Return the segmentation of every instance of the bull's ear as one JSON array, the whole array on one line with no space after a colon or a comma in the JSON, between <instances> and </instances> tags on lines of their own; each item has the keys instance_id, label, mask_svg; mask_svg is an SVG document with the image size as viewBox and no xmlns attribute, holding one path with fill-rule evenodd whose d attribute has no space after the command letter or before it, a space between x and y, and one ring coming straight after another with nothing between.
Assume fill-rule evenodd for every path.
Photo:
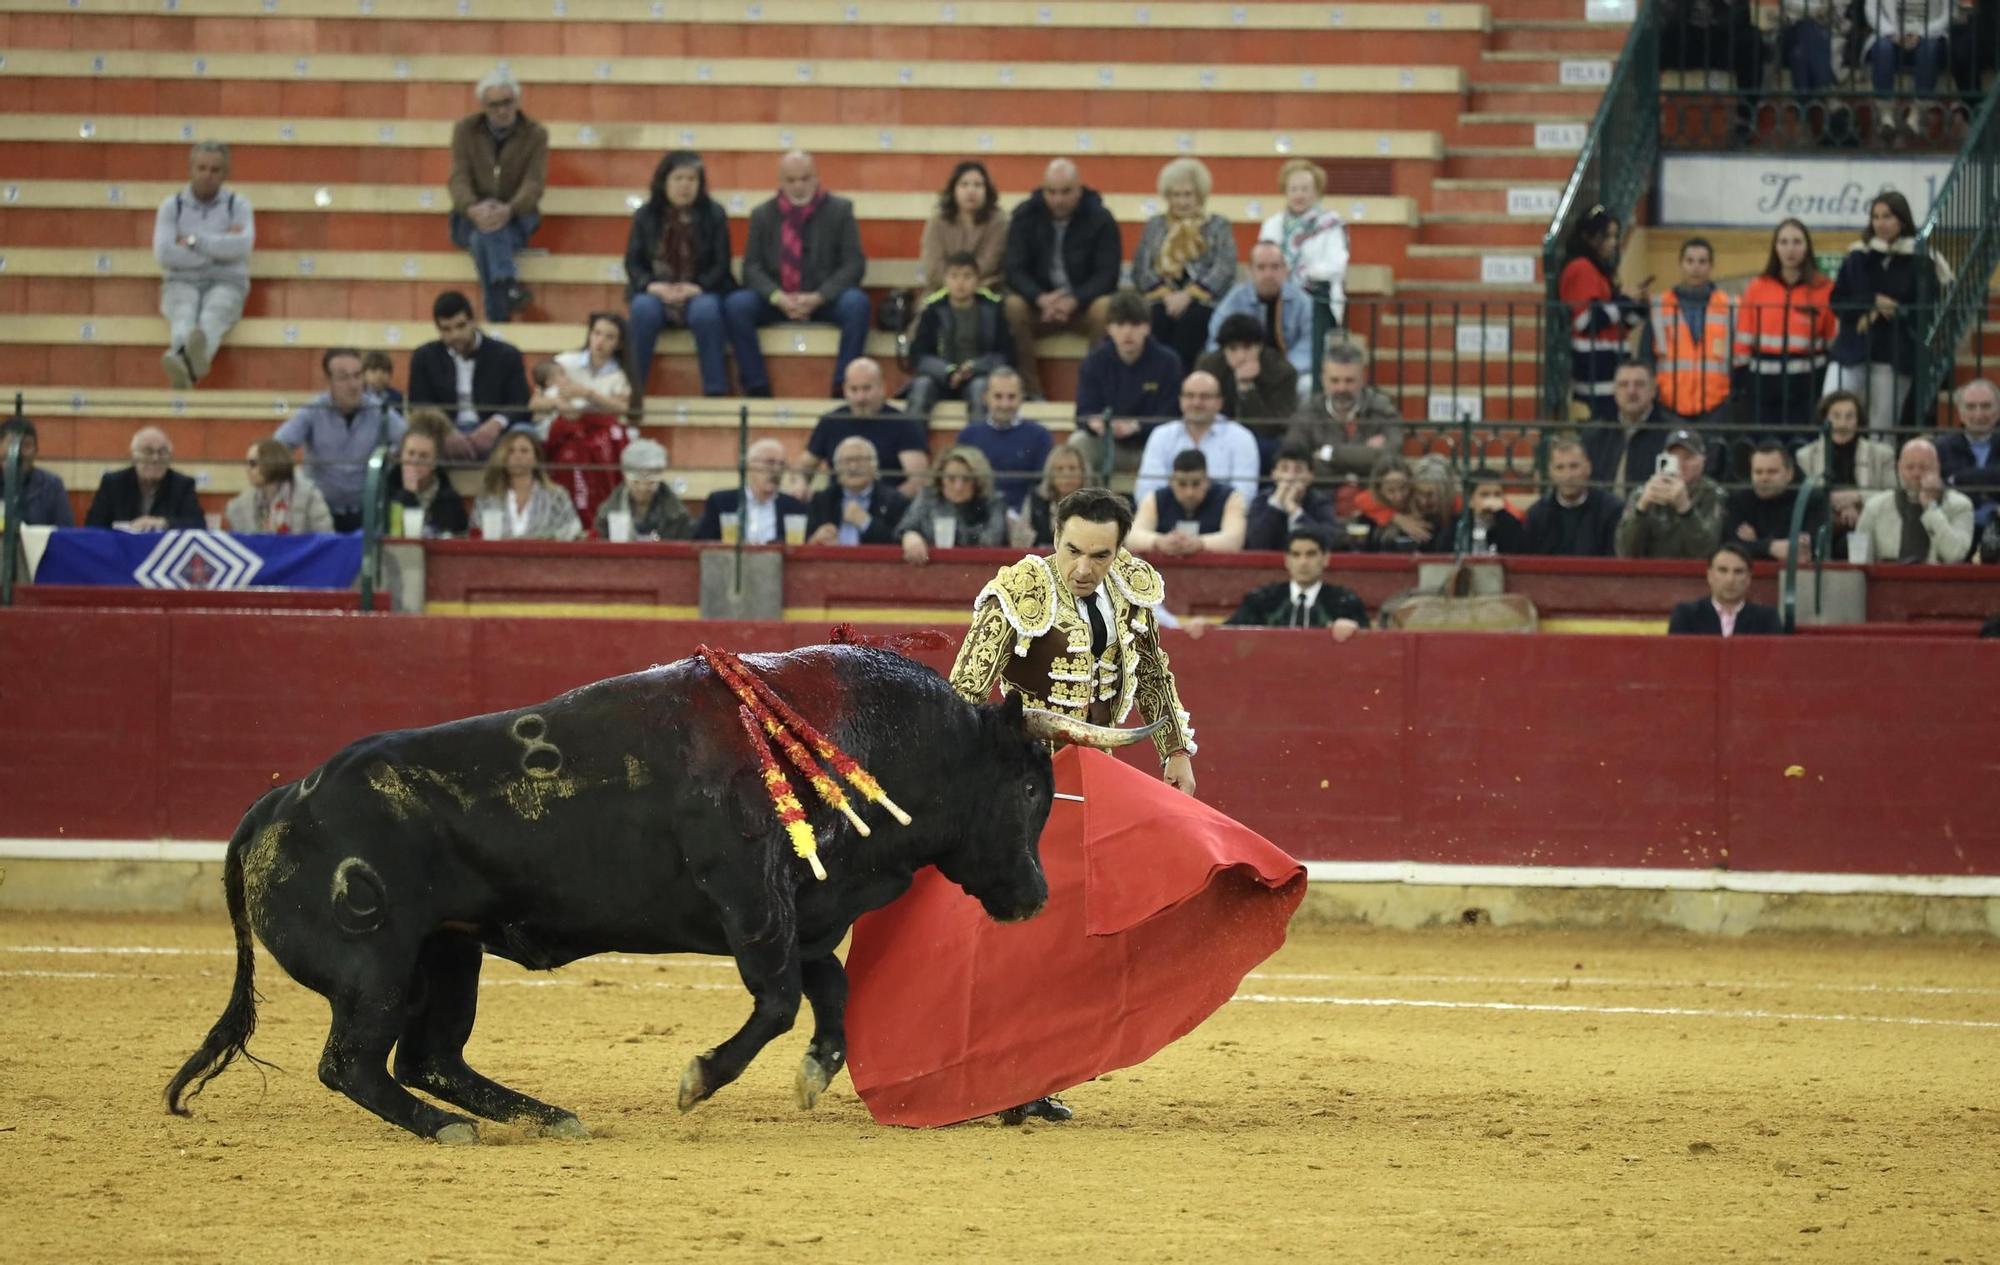
<instances>
[{"instance_id":1,"label":"bull's ear","mask_svg":"<svg viewBox=\"0 0 2000 1265\"><path fill-rule=\"evenodd\" d=\"M998 707L998 715L1009 730L1025 734L1027 730L1023 698L1019 691L1008 691Z\"/></svg>"}]
</instances>

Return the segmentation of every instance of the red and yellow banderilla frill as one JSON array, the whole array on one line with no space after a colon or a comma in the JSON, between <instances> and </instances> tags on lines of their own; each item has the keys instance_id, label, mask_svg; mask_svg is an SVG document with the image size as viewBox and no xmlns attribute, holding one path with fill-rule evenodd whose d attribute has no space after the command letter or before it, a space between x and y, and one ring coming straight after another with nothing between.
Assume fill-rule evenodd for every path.
<instances>
[{"instance_id":1,"label":"red and yellow banderilla frill","mask_svg":"<svg viewBox=\"0 0 2000 1265\"><path fill-rule=\"evenodd\" d=\"M808 862L816 878L823 882L827 875L817 856L816 837L792 788L759 732L759 725L748 706L738 706L739 717L761 766L761 776L772 803L797 855Z\"/></svg>"}]
</instances>

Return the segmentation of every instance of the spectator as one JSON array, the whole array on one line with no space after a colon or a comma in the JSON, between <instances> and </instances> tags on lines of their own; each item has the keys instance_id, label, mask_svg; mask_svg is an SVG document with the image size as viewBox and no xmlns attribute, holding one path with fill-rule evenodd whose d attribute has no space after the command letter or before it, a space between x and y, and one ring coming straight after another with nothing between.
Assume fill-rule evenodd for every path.
<instances>
[{"instance_id":1,"label":"spectator","mask_svg":"<svg viewBox=\"0 0 2000 1265\"><path fill-rule=\"evenodd\" d=\"M1268 218L1260 229L1259 242L1276 242L1282 251L1289 281L1311 294L1315 288L1323 285L1334 327L1344 322L1345 299L1344 280L1350 262L1348 234L1339 214L1319 205L1326 192L1327 174L1321 166L1304 159L1293 158L1280 167L1280 186L1285 199L1284 210ZM1308 366L1313 352L1308 348Z\"/></svg>"},{"instance_id":2,"label":"spectator","mask_svg":"<svg viewBox=\"0 0 2000 1265\"><path fill-rule=\"evenodd\" d=\"M1617 282L1621 223L1600 205L1594 207L1579 221L1569 245L1570 256L1559 277L1558 294L1570 317L1572 410L1594 420L1607 421L1616 416L1612 385L1617 367L1624 358L1628 331L1643 324L1649 299L1646 282L1635 295L1625 292Z\"/></svg>"},{"instance_id":3,"label":"spectator","mask_svg":"<svg viewBox=\"0 0 2000 1265\"><path fill-rule=\"evenodd\" d=\"M631 321L630 392L633 409L642 409L660 332L671 325L689 329L694 340L703 396L713 398L731 394L725 352L728 345L722 302L734 287L727 213L709 194L704 161L692 151L676 150L664 155L653 172L648 201L635 212L625 252L628 313Z\"/></svg>"},{"instance_id":4,"label":"spectator","mask_svg":"<svg viewBox=\"0 0 2000 1265\"><path fill-rule=\"evenodd\" d=\"M1954 564L1966 561L1974 540L1974 508L1968 496L1943 484L1936 447L1927 439L1913 439L1904 445L1897 459L1898 488L1868 498L1855 528L1869 538L1872 559L1877 562Z\"/></svg>"},{"instance_id":5,"label":"spectator","mask_svg":"<svg viewBox=\"0 0 2000 1265\"><path fill-rule=\"evenodd\" d=\"M1827 360L1827 348L1838 330L1831 306L1832 282L1818 269L1811 235L1803 221L1789 217L1775 227L1764 271L1749 282L1739 302L1735 353L1737 364L1747 366L1755 428L1748 438L1752 444L1772 438L1795 443L1810 431Z\"/></svg>"},{"instance_id":6,"label":"spectator","mask_svg":"<svg viewBox=\"0 0 2000 1265\"><path fill-rule=\"evenodd\" d=\"M624 478L597 508L591 533L599 539L610 539L610 516L623 513L629 517L632 541L685 540L694 534L694 521L674 490L666 485L667 452L658 441L637 437L625 446L619 458Z\"/></svg>"},{"instance_id":7,"label":"spectator","mask_svg":"<svg viewBox=\"0 0 2000 1265\"><path fill-rule=\"evenodd\" d=\"M1320 387L1285 434L1282 444L1302 446L1312 453L1316 479L1336 485L1336 504L1351 503L1361 481L1369 477L1382 456L1400 454L1404 429L1394 402L1384 393L1366 384L1367 354L1360 346L1344 341L1328 341L1321 367Z\"/></svg>"},{"instance_id":8,"label":"spectator","mask_svg":"<svg viewBox=\"0 0 2000 1265\"><path fill-rule=\"evenodd\" d=\"M1037 473L1043 468L1054 442L1050 432L1038 422L1019 416L1024 396L1022 377L1013 367L1000 366L986 378L984 419L972 421L954 441L957 445L974 447L984 454L994 470L996 486L1013 508L1019 509L1026 500Z\"/></svg>"},{"instance_id":9,"label":"spectator","mask_svg":"<svg viewBox=\"0 0 2000 1265\"><path fill-rule=\"evenodd\" d=\"M4 462L6 446L17 434L20 438L20 518L23 525L74 527L74 519L66 488L60 477L47 470L37 468L38 430L30 419L16 416L0 422L0 462Z\"/></svg>"},{"instance_id":10,"label":"spectator","mask_svg":"<svg viewBox=\"0 0 2000 1265\"><path fill-rule=\"evenodd\" d=\"M1754 97L1762 84L1764 47L1751 0L1664 0L1661 5L1659 65L1664 69L1698 72L1729 69L1739 93L1732 135L1739 146L1749 145L1755 137Z\"/></svg>"},{"instance_id":11,"label":"spectator","mask_svg":"<svg viewBox=\"0 0 2000 1265\"><path fill-rule=\"evenodd\" d=\"M1931 98L1936 92L1939 73L1946 60L1949 31L1953 16L1953 0L1871 0L1863 11L1873 28L1865 53L1870 65L1873 87L1878 97L1876 134L1883 145L1894 145L1900 139L1894 100L1898 72L1905 65L1912 67L1916 97ZM1912 144L1922 141L1925 130L1915 103L1907 103L1900 130Z\"/></svg>"},{"instance_id":12,"label":"spectator","mask_svg":"<svg viewBox=\"0 0 2000 1265\"><path fill-rule=\"evenodd\" d=\"M808 478L831 461L835 449L847 437L858 436L868 440L877 450L879 470L890 472L900 470L909 478L905 489L914 489L931 466L926 421L909 417L886 402L881 368L876 361L862 356L851 363L841 387L846 403L821 417L810 436L801 469Z\"/></svg>"},{"instance_id":13,"label":"spectator","mask_svg":"<svg viewBox=\"0 0 2000 1265\"><path fill-rule=\"evenodd\" d=\"M1844 43L1850 0L1781 0L1780 58L1790 71L1792 92L1809 103L1835 87L1837 76L1834 51ZM1820 134L1839 140L1849 135L1845 127L1835 131L1831 118Z\"/></svg>"},{"instance_id":14,"label":"spectator","mask_svg":"<svg viewBox=\"0 0 2000 1265\"><path fill-rule=\"evenodd\" d=\"M1710 597L1676 604L1666 629L1670 635L1781 635L1784 630L1776 609L1746 601L1751 578L1752 561L1748 550L1738 541L1721 541L1710 552L1707 575Z\"/></svg>"},{"instance_id":15,"label":"spectator","mask_svg":"<svg viewBox=\"0 0 2000 1265\"><path fill-rule=\"evenodd\" d=\"M1831 352L1835 367L1827 384L1863 397L1869 430L1886 431L1896 426L1911 387L1920 312L1903 313L1903 307L1919 307L1934 300L1936 287L1923 281L1923 265L1915 255L1915 222L1907 199L1900 192L1886 191L1873 198L1865 239L1851 245L1829 295L1839 326ZM1935 261L1940 274L1944 273L1942 259Z\"/></svg>"},{"instance_id":16,"label":"spectator","mask_svg":"<svg viewBox=\"0 0 2000 1265\"><path fill-rule=\"evenodd\" d=\"M408 398L412 407L438 407L454 422L455 430L447 439L446 455L451 461L470 462L488 457L503 430L529 424L529 389L522 358L515 346L483 333L475 322L469 301L458 291L443 291L433 303L433 321L440 337L415 349L410 360Z\"/></svg>"},{"instance_id":17,"label":"spectator","mask_svg":"<svg viewBox=\"0 0 2000 1265\"><path fill-rule=\"evenodd\" d=\"M462 537L470 532L464 500L438 467L452 426L440 410L425 408L413 411L397 451L398 468L384 480L385 529L391 536ZM412 511L416 519L416 531L410 530Z\"/></svg>"},{"instance_id":18,"label":"spectator","mask_svg":"<svg viewBox=\"0 0 2000 1265\"><path fill-rule=\"evenodd\" d=\"M1527 552L1538 555L1608 557L1616 555L1615 538L1624 504L1617 497L1590 485L1591 464L1582 442L1566 437L1551 444L1548 457L1550 491L1530 508L1526 523Z\"/></svg>"},{"instance_id":19,"label":"spectator","mask_svg":"<svg viewBox=\"0 0 2000 1265\"><path fill-rule=\"evenodd\" d=\"M1049 162L1040 188L1013 210L1008 226L1004 267L1007 291L1004 305L1029 399L1045 399L1039 370L1037 336L1062 330L1081 333L1087 346L1095 348L1107 330L1113 293L1118 290L1123 249L1119 226L1097 192L1082 185L1077 166L1065 157Z\"/></svg>"},{"instance_id":20,"label":"spectator","mask_svg":"<svg viewBox=\"0 0 2000 1265\"><path fill-rule=\"evenodd\" d=\"M1371 548L1384 552L1418 552L1451 550L1449 534L1455 511L1456 492L1449 462L1439 454L1427 454L1409 465L1409 503L1377 528Z\"/></svg>"},{"instance_id":21,"label":"spectator","mask_svg":"<svg viewBox=\"0 0 2000 1265\"><path fill-rule=\"evenodd\" d=\"M936 211L923 227L919 253L919 285L925 296L931 296L947 286L946 270L953 255L970 254L975 260L978 289L999 293L1005 285L1005 258L1008 236L1008 220L999 213L997 190L984 163L966 159L956 164L939 194Z\"/></svg>"},{"instance_id":22,"label":"spectator","mask_svg":"<svg viewBox=\"0 0 2000 1265\"><path fill-rule=\"evenodd\" d=\"M1247 528L1245 498L1228 484L1211 480L1205 455L1198 448L1187 448L1173 455L1171 477L1166 484L1142 496L1125 546L1134 552L1158 551L1171 556L1187 556L1203 552L1237 552L1243 548Z\"/></svg>"},{"instance_id":23,"label":"spectator","mask_svg":"<svg viewBox=\"0 0 2000 1265\"><path fill-rule=\"evenodd\" d=\"M1659 405L1669 413L1671 425L1701 430L1728 420L1734 335L1734 302L1727 293L1712 283L1713 247L1706 239L1695 237L1683 242L1679 253L1680 283L1653 300L1651 332Z\"/></svg>"},{"instance_id":24,"label":"spectator","mask_svg":"<svg viewBox=\"0 0 2000 1265\"><path fill-rule=\"evenodd\" d=\"M1344 536L1336 537L1336 513L1332 500L1312 486L1311 454L1301 446L1281 447L1274 461L1271 490L1259 494L1247 511L1244 548L1251 550L1276 550L1284 547L1294 529L1312 526L1324 536L1322 547L1346 546Z\"/></svg>"},{"instance_id":25,"label":"spectator","mask_svg":"<svg viewBox=\"0 0 2000 1265\"><path fill-rule=\"evenodd\" d=\"M1367 611L1357 593L1323 579L1330 551L1322 529L1306 523L1289 529L1285 544L1288 581L1262 586L1245 595L1237 609L1224 623L1228 626L1315 628L1330 628L1335 642L1344 642L1369 623Z\"/></svg>"},{"instance_id":26,"label":"spectator","mask_svg":"<svg viewBox=\"0 0 2000 1265\"><path fill-rule=\"evenodd\" d=\"M1366 525L1364 547L1374 548L1383 531L1399 518L1405 519L1404 528L1413 533L1425 529L1422 521L1411 513L1412 475L1410 464L1400 455L1391 453L1379 456L1370 472L1366 489L1359 492L1353 501L1357 525Z\"/></svg>"},{"instance_id":27,"label":"spectator","mask_svg":"<svg viewBox=\"0 0 2000 1265\"><path fill-rule=\"evenodd\" d=\"M1796 550L1801 561L1810 560L1815 536L1827 522L1826 505L1815 489L1793 485L1793 462L1789 451L1781 442L1766 440L1753 450L1749 463L1751 487L1733 492L1727 499L1723 538L1743 544L1752 557L1783 562ZM1792 523L1799 496L1807 497L1806 515L1795 538Z\"/></svg>"},{"instance_id":28,"label":"spectator","mask_svg":"<svg viewBox=\"0 0 2000 1265\"><path fill-rule=\"evenodd\" d=\"M739 523L742 542L753 545L781 542L784 517L807 514L806 504L780 490L779 485L786 467L783 445L775 439L761 439L748 446L744 489L721 488L708 495L694 534L696 540L724 540L723 519L726 514ZM742 513L742 491L749 493L748 513Z\"/></svg>"},{"instance_id":29,"label":"spectator","mask_svg":"<svg viewBox=\"0 0 2000 1265\"><path fill-rule=\"evenodd\" d=\"M1623 558L1668 558L1697 559L1707 557L1721 537L1725 508L1719 486L1704 476L1705 449L1694 432L1680 428L1666 438L1665 452L1676 460L1671 468L1663 463L1625 508L1617 528L1615 540L1617 555Z\"/></svg>"},{"instance_id":30,"label":"spectator","mask_svg":"<svg viewBox=\"0 0 2000 1265\"><path fill-rule=\"evenodd\" d=\"M866 262L851 201L828 192L821 184L813 157L795 149L779 160L779 192L753 210L742 264L743 286L723 299L724 321L745 395L761 398L770 396L770 381L756 333L759 327L777 321L831 320L840 330L831 394L839 395L847 366L864 351L871 311L867 294L860 288Z\"/></svg>"},{"instance_id":31,"label":"spectator","mask_svg":"<svg viewBox=\"0 0 2000 1265\"><path fill-rule=\"evenodd\" d=\"M171 469L172 445L166 434L157 427L145 426L135 433L130 443L131 465L104 474L86 515L85 527L124 527L136 532L155 532L173 529L201 529L207 525L193 478Z\"/></svg>"},{"instance_id":32,"label":"spectator","mask_svg":"<svg viewBox=\"0 0 2000 1265\"><path fill-rule=\"evenodd\" d=\"M1966 492L1973 501L1977 523L1982 527L1995 516L1996 494L2000 494L2000 444L1995 444L1995 426L2000 420L2000 388L1987 378L1977 378L1957 390L1954 399L1960 429L1942 432L1936 441L1941 476L1946 484Z\"/></svg>"},{"instance_id":33,"label":"spectator","mask_svg":"<svg viewBox=\"0 0 2000 1265\"><path fill-rule=\"evenodd\" d=\"M242 314L250 284L248 259L255 245L255 219L248 198L222 188L230 173L230 148L219 141L203 141L191 150L189 185L164 200L157 211L152 250L163 272L160 309L169 325L168 346L160 361L173 390L187 390L208 374L214 354Z\"/></svg>"},{"instance_id":34,"label":"spectator","mask_svg":"<svg viewBox=\"0 0 2000 1265\"><path fill-rule=\"evenodd\" d=\"M1833 555L1846 558L1846 534L1855 529L1866 498L1871 494L1896 488L1896 453L1888 444L1860 436L1861 402L1857 396L1845 391L1828 395L1819 405L1819 416L1831 433L1831 444L1822 436L1799 450L1796 460L1803 480L1810 485L1824 477L1828 487L1829 522L1834 529Z\"/></svg>"},{"instance_id":35,"label":"spectator","mask_svg":"<svg viewBox=\"0 0 2000 1265\"><path fill-rule=\"evenodd\" d=\"M1012 544L1024 548L1052 548L1054 543L1053 507L1069 494L1085 486L1091 480L1081 450L1065 444L1052 449L1044 462L1041 480L1029 495L1023 510L1016 518L1012 534Z\"/></svg>"},{"instance_id":36,"label":"spectator","mask_svg":"<svg viewBox=\"0 0 2000 1265\"><path fill-rule=\"evenodd\" d=\"M320 490L306 477L294 474L293 455L287 445L269 437L251 445L246 458L246 486L227 504L224 514L224 528L235 534L303 534L328 533L334 530L332 515Z\"/></svg>"},{"instance_id":37,"label":"spectator","mask_svg":"<svg viewBox=\"0 0 2000 1265\"><path fill-rule=\"evenodd\" d=\"M626 325L623 317L614 312L594 312L588 318L585 348L557 354L553 363L558 376L543 393L558 409L543 437L552 477L574 502L581 522L594 523L599 506L619 485L620 454L636 434L626 423L630 388L626 373Z\"/></svg>"},{"instance_id":38,"label":"spectator","mask_svg":"<svg viewBox=\"0 0 2000 1265\"><path fill-rule=\"evenodd\" d=\"M1150 431L1175 408L1184 375L1184 364L1174 352L1152 336L1150 316L1144 299L1131 290L1121 290L1108 301L1108 338L1087 353L1079 368L1075 429L1069 442L1082 450L1088 470L1136 470ZM1105 430L1110 430L1110 453L1106 452Z\"/></svg>"},{"instance_id":39,"label":"spectator","mask_svg":"<svg viewBox=\"0 0 2000 1265\"><path fill-rule=\"evenodd\" d=\"M586 341L580 349L557 353L552 362L555 372L551 381L545 384L544 398L554 405L552 412L569 422L594 417L614 421L626 415L632 388L627 372L627 325L624 317L612 311L591 312L586 319Z\"/></svg>"},{"instance_id":40,"label":"spectator","mask_svg":"<svg viewBox=\"0 0 2000 1265\"><path fill-rule=\"evenodd\" d=\"M515 256L539 226L539 203L546 187L548 140L546 128L521 111L522 89L505 68L497 68L480 80L474 92L481 108L455 124L451 142L452 168L447 187L451 199L450 236L455 245L471 253L482 288L486 321L504 324L534 300L517 276Z\"/></svg>"},{"instance_id":41,"label":"spectator","mask_svg":"<svg viewBox=\"0 0 2000 1265\"><path fill-rule=\"evenodd\" d=\"M365 353L362 361L364 390L384 406L399 413L405 412L406 397L403 392L392 385L393 363L387 353L379 350L372 350Z\"/></svg>"},{"instance_id":42,"label":"spectator","mask_svg":"<svg viewBox=\"0 0 2000 1265\"><path fill-rule=\"evenodd\" d=\"M331 348L321 356L328 389L294 412L276 431L274 438L287 449L305 449L307 474L331 510L333 531L346 532L360 530L368 460L378 448L395 445L405 430L404 418L365 391L361 353L353 348Z\"/></svg>"},{"instance_id":43,"label":"spectator","mask_svg":"<svg viewBox=\"0 0 2000 1265\"><path fill-rule=\"evenodd\" d=\"M808 506L808 543L820 545L883 545L897 543L899 526L911 502L889 481L879 478L877 454L872 442L857 435L842 440L834 449L833 480L810 499Z\"/></svg>"},{"instance_id":44,"label":"spectator","mask_svg":"<svg viewBox=\"0 0 2000 1265\"><path fill-rule=\"evenodd\" d=\"M906 510L897 529L906 562L921 566L929 561L931 549L941 547L937 525L938 519L949 519L953 523L951 547L1006 545L1008 538L1008 510L1004 499L994 489L993 473L983 454L970 447L953 447L942 456L932 478Z\"/></svg>"},{"instance_id":45,"label":"spectator","mask_svg":"<svg viewBox=\"0 0 2000 1265\"><path fill-rule=\"evenodd\" d=\"M1183 365L1192 365L1204 347L1215 302L1235 282L1236 250L1232 228L1223 216L1205 212L1213 182L1207 168L1197 159L1182 156L1161 167L1157 190L1167 209L1147 221L1132 260L1132 282L1149 303L1153 334L1174 351Z\"/></svg>"},{"instance_id":46,"label":"spectator","mask_svg":"<svg viewBox=\"0 0 2000 1265\"><path fill-rule=\"evenodd\" d=\"M1201 451L1206 459L1206 471L1218 482L1237 492L1246 505L1256 494L1261 461L1256 439L1245 426L1221 415L1222 393L1220 384L1212 374L1196 370L1183 380L1180 393L1181 418L1155 428L1146 441L1135 486L1135 496L1141 503L1166 484L1174 455L1189 449Z\"/></svg>"},{"instance_id":47,"label":"spectator","mask_svg":"<svg viewBox=\"0 0 2000 1265\"><path fill-rule=\"evenodd\" d=\"M1217 330L1218 349L1204 353L1194 368L1214 376L1222 386L1224 414L1241 421L1290 419L1298 410L1299 376L1285 355L1265 342L1265 331L1256 316L1240 312L1224 317Z\"/></svg>"},{"instance_id":48,"label":"spectator","mask_svg":"<svg viewBox=\"0 0 2000 1265\"><path fill-rule=\"evenodd\" d=\"M1628 360L1618 364L1613 381L1614 424L1586 425L1582 438L1593 472L1601 472L1603 484L1621 501L1630 496L1630 489L1650 477L1672 427L1657 406L1656 383L1652 370L1643 360Z\"/></svg>"},{"instance_id":49,"label":"spectator","mask_svg":"<svg viewBox=\"0 0 2000 1265\"><path fill-rule=\"evenodd\" d=\"M1235 315L1247 316L1257 321L1263 344L1280 353L1292 366L1302 388L1309 385L1312 363L1312 314L1308 295L1288 279L1283 253L1275 243L1259 241L1250 249L1250 278L1232 286L1216 306L1209 325L1207 351L1220 349L1222 324Z\"/></svg>"},{"instance_id":50,"label":"spectator","mask_svg":"<svg viewBox=\"0 0 2000 1265\"><path fill-rule=\"evenodd\" d=\"M1521 554L1529 552L1525 525L1514 512L1505 493L1503 481L1495 471L1480 469L1471 474L1471 495L1466 506L1452 524L1446 546L1454 550L1462 549L1471 554Z\"/></svg>"},{"instance_id":51,"label":"spectator","mask_svg":"<svg viewBox=\"0 0 2000 1265\"><path fill-rule=\"evenodd\" d=\"M531 432L519 430L504 435L488 458L476 507L484 526L487 513L499 513L503 526L500 539L576 540L584 531L572 500L551 481L543 461L540 446Z\"/></svg>"},{"instance_id":52,"label":"spectator","mask_svg":"<svg viewBox=\"0 0 2000 1265\"><path fill-rule=\"evenodd\" d=\"M959 252L946 259L944 292L927 300L917 322L910 355L915 363L906 399L911 413L927 420L939 399L951 394L963 398L973 421L983 415L987 375L1012 363L1015 353L999 298L978 288L979 260L969 252Z\"/></svg>"}]
</instances>

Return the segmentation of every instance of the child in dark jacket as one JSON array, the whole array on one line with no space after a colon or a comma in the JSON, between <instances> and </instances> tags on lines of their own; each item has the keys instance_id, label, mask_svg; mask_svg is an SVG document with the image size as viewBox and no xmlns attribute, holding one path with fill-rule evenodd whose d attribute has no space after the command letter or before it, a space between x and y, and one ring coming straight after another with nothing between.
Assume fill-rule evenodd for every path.
<instances>
[{"instance_id":1,"label":"child in dark jacket","mask_svg":"<svg viewBox=\"0 0 2000 1265\"><path fill-rule=\"evenodd\" d=\"M927 417L940 400L956 394L966 401L971 421L982 419L987 376L996 368L1014 363L1015 352L1000 300L979 288L978 260L969 252L958 252L945 259L944 290L929 299L919 318L912 344L913 375L906 394L909 413Z\"/></svg>"}]
</instances>

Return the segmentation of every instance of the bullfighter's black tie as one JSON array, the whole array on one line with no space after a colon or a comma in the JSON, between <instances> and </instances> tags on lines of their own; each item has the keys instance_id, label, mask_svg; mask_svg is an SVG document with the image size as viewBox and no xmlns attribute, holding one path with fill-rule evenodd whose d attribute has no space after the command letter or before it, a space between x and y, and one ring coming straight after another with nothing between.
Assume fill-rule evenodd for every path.
<instances>
[{"instance_id":1,"label":"bullfighter's black tie","mask_svg":"<svg viewBox=\"0 0 2000 1265\"><path fill-rule=\"evenodd\" d=\"M1108 632L1095 595L1082 600L1091 626L1092 658L1096 659L1102 656L1108 644Z\"/></svg>"},{"instance_id":2,"label":"bullfighter's black tie","mask_svg":"<svg viewBox=\"0 0 2000 1265\"><path fill-rule=\"evenodd\" d=\"M1294 611L1293 626L1300 628L1309 626L1306 598L1303 594L1297 594L1294 600Z\"/></svg>"}]
</instances>

